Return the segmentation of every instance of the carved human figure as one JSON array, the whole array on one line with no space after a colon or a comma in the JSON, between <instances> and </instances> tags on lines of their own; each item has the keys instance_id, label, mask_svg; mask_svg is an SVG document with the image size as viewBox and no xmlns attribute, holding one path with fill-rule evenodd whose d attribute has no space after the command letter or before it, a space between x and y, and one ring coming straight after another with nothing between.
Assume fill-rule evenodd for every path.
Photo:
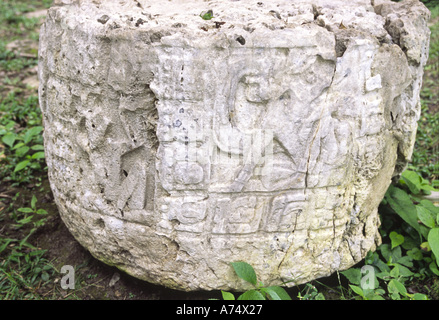
<instances>
[{"instance_id":1,"label":"carved human figure","mask_svg":"<svg viewBox=\"0 0 439 320\"><path fill-rule=\"evenodd\" d=\"M217 146L226 153L241 155L244 161L242 165L230 187L230 191L235 192L241 191L252 176L257 165L262 163L267 166L278 165L282 177L275 186L265 183L265 188L271 190L275 188L287 188L294 185L305 187L305 182L309 157L323 112L321 105L323 99L322 94L331 83L334 66L334 62L321 59L316 56L314 63L309 65L299 74L288 65L288 55L276 55L276 59L280 59L267 66L267 60L254 61L254 65L262 67L241 70L232 78L230 87L226 87L226 95L230 99L224 100L218 99L216 115L214 119L214 140ZM291 81L297 81L303 85L300 91L291 86ZM263 174L268 174L271 170L264 170ZM265 138L260 133L268 133ZM265 179L265 182L274 181L271 179ZM246 141L250 141L250 147ZM272 154L277 151L277 155Z\"/></svg>"}]
</instances>

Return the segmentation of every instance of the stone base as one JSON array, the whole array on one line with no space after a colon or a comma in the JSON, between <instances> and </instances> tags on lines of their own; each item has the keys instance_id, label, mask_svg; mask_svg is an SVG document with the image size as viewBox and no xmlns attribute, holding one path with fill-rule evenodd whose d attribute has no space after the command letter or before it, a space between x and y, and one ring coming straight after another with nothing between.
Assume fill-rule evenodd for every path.
<instances>
[{"instance_id":1,"label":"stone base","mask_svg":"<svg viewBox=\"0 0 439 320\"><path fill-rule=\"evenodd\" d=\"M356 1L166 1L63 1L49 10L41 31L39 56L40 104L44 116L46 157L53 194L63 219L75 238L97 258L138 278L181 290L248 289L248 285L235 276L229 262L244 261L252 264L263 284L293 286L348 268L358 262L380 242L377 208L393 177L401 173L411 155L420 111L419 94L429 44L428 11L420 2ZM213 19L204 21L199 13L212 9Z\"/></svg>"}]
</instances>

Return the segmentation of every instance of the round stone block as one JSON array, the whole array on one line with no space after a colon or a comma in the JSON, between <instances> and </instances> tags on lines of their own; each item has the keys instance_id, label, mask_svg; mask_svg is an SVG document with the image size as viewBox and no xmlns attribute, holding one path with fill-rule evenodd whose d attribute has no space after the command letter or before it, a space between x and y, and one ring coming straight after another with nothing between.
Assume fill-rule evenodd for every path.
<instances>
[{"instance_id":1,"label":"round stone block","mask_svg":"<svg viewBox=\"0 0 439 320\"><path fill-rule=\"evenodd\" d=\"M254 267L260 281L267 285L296 285L351 267L380 243L378 207L392 179L400 174L411 157L420 110L419 96L423 70L428 54L429 32L427 25L429 12L419 1L358 0L354 1L322 0L220 0L204 1L148 0L58 0L49 11L41 30L39 55L40 103L44 118L45 151L51 186L61 217L75 238L97 258L143 280L182 290L244 290L252 287L234 275L230 262L245 261Z\"/></svg>"}]
</instances>

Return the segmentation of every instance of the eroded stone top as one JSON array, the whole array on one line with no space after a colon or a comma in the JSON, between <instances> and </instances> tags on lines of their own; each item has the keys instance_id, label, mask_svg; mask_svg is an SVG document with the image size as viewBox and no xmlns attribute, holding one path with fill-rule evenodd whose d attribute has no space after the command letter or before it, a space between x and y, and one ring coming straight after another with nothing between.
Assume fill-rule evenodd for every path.
<instances>
[{"instance_id":1,"label":"eroded stone top","mask_svg":"<svg viewBox=\"0 0 439 320\"><path fill-rule=\"evenodd\" d=\"M238 27L245 28L250 31L257 27L265 27L271 29L282 29L293 25L310 23L317 19L323 10L330 13L330 20L340 20L346 11L350 11L353 18L349 20L361 21L365 17L375 15L370 1L364 0L351 1L347 3L340 0L320 0L308 1L300 0L286 1L278 0L270 1L248 0L205 1L199 0L192 1L174 0L153 1L145 0L102 1L98 0L58 0L56 4L64 4L79 3L84 11L81 16L88 17L94 17L100 11L107 16L95 22L121 27L121 23L125 25L142 28L149 28L159 25L163 27L168 26L176 28L186 27L198 29L205 31L212 29L226 29ZM214 16L208 21L202 19L199 14L211 10Z\"/></svg>"}]
</instances>

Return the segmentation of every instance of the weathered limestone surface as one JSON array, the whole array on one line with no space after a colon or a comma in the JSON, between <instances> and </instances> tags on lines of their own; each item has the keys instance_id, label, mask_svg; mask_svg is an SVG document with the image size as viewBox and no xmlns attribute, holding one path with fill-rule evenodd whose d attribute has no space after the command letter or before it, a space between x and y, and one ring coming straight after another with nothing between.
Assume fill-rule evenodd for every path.
<instances>
[{"instance_id":1,"label":"weathered limestone surface","mask_svg":"<svg viewBox=\"0 0 439 320\"><path fill-rule=\"evenodd\" d=\"M419 98L423 69L428 55L429 33L427 26L429 12L420 2L412 0L395 3L385 0L374 1L296 0L130 1L59 0L49 11L40 36L40 104L44 115L46 156L52 189L63 220L77 240L97 258L144 280L183 290L210 289L247 289L246 284L235 276L229 262L242 260L251 264L265 285L301 283L351 267L379 244L377 208L393 177L401 173L411 156L420 111ZM213 10L213 20L202 20L200 12Z\"/></svg>"}]
</instances>

